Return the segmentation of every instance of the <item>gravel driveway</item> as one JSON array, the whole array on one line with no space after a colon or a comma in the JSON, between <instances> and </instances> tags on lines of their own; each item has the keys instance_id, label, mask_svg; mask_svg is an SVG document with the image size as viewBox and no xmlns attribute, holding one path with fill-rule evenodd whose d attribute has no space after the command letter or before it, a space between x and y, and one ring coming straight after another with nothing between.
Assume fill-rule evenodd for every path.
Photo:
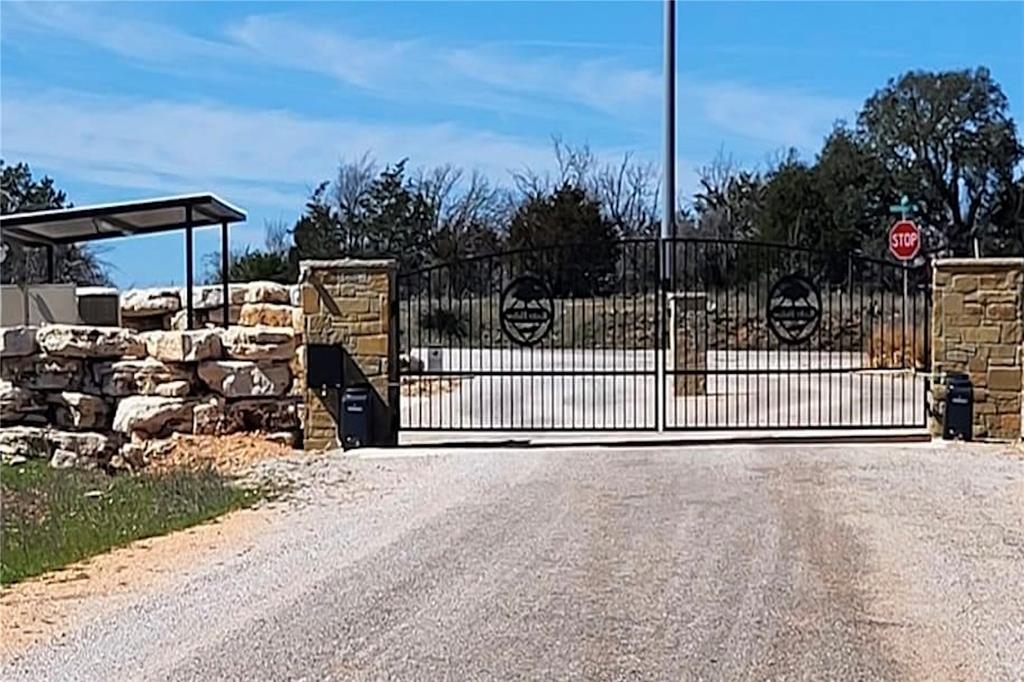
<instances>
[{"instance_id":1,"label":"gravel driveway","mask_svg":"<svg viewBox=\"0 0 1024 682\"><path fill-rule=\"evenodd\" d=\"M303 487L275 509L255 541L225 546L199 563L182 562L173 579L123 600L97 596L91 617L0 667L3 680L591 679L1024 679L1024 458L992 448L860 445L541 450L456 450L422 456L325 458L294 468Z\"/></svg>"}]
</instances>

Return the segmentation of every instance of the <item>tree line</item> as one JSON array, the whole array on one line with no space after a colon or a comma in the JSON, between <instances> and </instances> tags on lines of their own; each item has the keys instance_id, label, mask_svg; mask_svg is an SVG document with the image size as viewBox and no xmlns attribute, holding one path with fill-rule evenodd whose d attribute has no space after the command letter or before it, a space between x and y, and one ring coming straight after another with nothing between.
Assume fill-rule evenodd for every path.
<instances>
[{"instance_id":1,"label":"tree line","mask_svg":"<svg viewBox=\"0 0 1024 682\"><path fill-rule=\"evenodd\" d=\"M1024 150L1003 91L986 68L940 72L913 71L892 79L868 98L852 123L837 121L813 159L802 159L795 150L784 150L756 168L743 168L723 153L699 171L699 189L693 197L675 197L676 235L682 237L782 243L831 253L886 257L886 233L894 218L889 208L906 194L917 206L927 255L999 255L1024 253ZM618 239L658 235L661 205L659 168L628 153L613 163L603 162L587 147L554 140L555 171L543 174L528 170L512 174L505 185L450 165L412 170L404 160L381 165L368 155L340 164L335 177L316 186L294 226L270 225L266 246L232 253L228 277L233 281L260 279L295 281L301 259L394 257L404 271L504 250L576 243L586 248L550 251L548 272L563 273L554 288L566 291L583 282L597 283L615 273ZM208 267L208 279L220 281L219 257L213 256ZM92 269L61 268L65 277L94 274ZM8 169L4 167L4 212L8 212Z\"/></svg>"}]
</instances>

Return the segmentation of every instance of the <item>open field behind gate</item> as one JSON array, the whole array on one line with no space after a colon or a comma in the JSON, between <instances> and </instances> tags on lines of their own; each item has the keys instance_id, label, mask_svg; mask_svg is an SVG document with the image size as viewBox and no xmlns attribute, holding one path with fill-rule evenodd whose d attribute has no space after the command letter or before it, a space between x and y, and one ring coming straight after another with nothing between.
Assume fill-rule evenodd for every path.
<instances>
[{"instance_id":1,"label":"open field behind gate","mask_svg":"<svg viewBox=\"0 0 1024 682\"><path fill-rule=\"evenodd\" d=\"M554 430L656 429L659 409L664 409L664 426L669 429L878 428L919 426L924 424L925 377L911 369L865 370L860 353L777 351L709 351L706 358L706 392L702 395L677 395L677 386L686 380L669 365L661 404L656 397L658 351L560 350L523 352L512 349L441 350L442 372L402 378L401 421L403 428L433 430Z\"/></svg>"},{"instance_id":2,"label":"open field behind gate","mask_svg":"<svg viewBox=\"0 0 1024 682\"><path fill-rule=\"evenodd\" d=\"M887 291L873 292L846 289L823 292L823 317L813 342L815 348L848 352L861 351L874 366L886 366L878 359L898 348L914 349L919 366L923 360L924 336L921 329L926 322L922 291L912 291L904 309L902 294ZM556 299L554 303L557 314L550 333L540 345L547 348L588 348L651 349L654 343L658 296L652 293L573 299ZM407 299L399 302L402 325L400 344L402 353L409 353L410 347L515 348L503 333L499 320L500 296ZM707 344L709 348L740 350L761 350L778 349L779 345L769 330L765 315L767 292L755 293L739 290L707 293Z\"/></svg>"}]
</instances>

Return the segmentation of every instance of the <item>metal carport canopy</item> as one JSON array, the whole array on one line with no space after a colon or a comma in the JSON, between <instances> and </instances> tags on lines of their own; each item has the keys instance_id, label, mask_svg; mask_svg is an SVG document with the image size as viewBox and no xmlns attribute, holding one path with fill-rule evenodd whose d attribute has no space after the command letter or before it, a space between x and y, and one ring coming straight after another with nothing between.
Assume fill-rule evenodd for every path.
<instances>
[{"instance_id":1,"label":"metal carport canopy","mask_svg":"<svg viewBox=\"0 0 1024 682\"><path fill-rule=\"evenodd\" d=\"M4 237L27 245L46 248L48 252L48 280L53 280L53 246L179 230L185 230L186 272L186 305L189 329L193 326L193 228L220 225L224 296L224 324L229 322L228 267L229 256L227 228L229 224L246 220L246 212L211 193L197 193L176 196L12 214L0 217L0 231Z\"/></svg>"}]
</instances>

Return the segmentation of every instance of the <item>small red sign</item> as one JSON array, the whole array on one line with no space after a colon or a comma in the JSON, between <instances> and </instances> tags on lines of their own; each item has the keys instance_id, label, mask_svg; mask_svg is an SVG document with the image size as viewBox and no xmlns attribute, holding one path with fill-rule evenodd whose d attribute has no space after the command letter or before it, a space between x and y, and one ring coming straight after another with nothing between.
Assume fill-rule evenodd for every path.
<instances>
[{"instance_id":1,"label":"small red sign","mask_svg":"<svg viewBox=\"0 0 1024 682\"><path fill-rule=\"evenodd\" d=\"M911 260L919 253L921 246L920 230L914 222L909 220L900 220L893 225L889 233L889 249L893 256L900 260Z\"/></svg>"}]
</instances>

